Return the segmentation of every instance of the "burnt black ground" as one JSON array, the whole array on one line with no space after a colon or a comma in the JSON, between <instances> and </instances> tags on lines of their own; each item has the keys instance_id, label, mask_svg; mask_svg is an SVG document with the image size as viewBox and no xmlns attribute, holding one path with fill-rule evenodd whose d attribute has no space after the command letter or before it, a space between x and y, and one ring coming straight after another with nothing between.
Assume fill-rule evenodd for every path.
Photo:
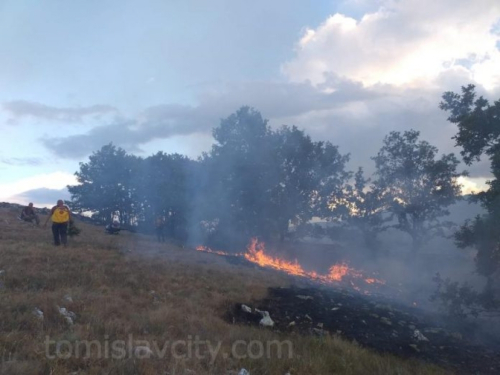
<instances>
[{"instance_id":1,"label":"burnt black ground","mask_svg":"<svg viewBox=\"0 0 500 375\"><path fill-rule=\"evenodd\" d=\"M320 335L337 334L348 340L354 340L363 346L385 353L390 353L403 357L412 357L431 362L461 374L500 374L500 342L491 343L487 346L477 344L468 326L463 324L458 329L435 316L431 316L420 310L397 304L391 300L378 297L362 295L351 290L322 287L311 287L303 288L293 287L291 288L270 288L267 298L261 301L247 301L242 303L248 306L269 312L275 325L272 329L279 332ZM228 315L228 319L236 323L255 325L259 325L260 315L243 312L240 303ZM429 341L416 337L416 329Z\"/></svg>"}]
</instances>

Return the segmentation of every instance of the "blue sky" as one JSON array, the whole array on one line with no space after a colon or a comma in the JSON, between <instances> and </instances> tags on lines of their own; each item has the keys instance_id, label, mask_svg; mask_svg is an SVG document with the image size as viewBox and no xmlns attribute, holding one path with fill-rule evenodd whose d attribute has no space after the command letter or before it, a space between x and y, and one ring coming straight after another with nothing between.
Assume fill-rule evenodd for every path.
<instances>
[{"instance_id":1,"label":"blue sky","mask_svg":"<svg viewBox=\"0 0 500 375\"><path fill-rule=\"evenodd\" d=\"M178 152L194 157L211 146L211 128L242 105L255 106L273 126L296 124L317 139L327 139L340 146L342 152L353 154L351 167L373 168L370 159L380 147L384 135L393 130L417 129L443 152L457 152L450 138L456 130L437 107L443 91L458 91L461 85L475 83L481 93L491 99L500 98L500 60L498 46L500 38L500 3L495 0L462 1L393 0L299 1L176 1L53 0L49 1L0 0L0 126L2 141L0 153L0 200L49 205L67 184L72 182L79 163L106 143L113 142L130 152L145 156L157 151ZM487 163L471 168L472 178L467 183L468 187L481 186L488 175Z\"/></svg>"}]
</instances>

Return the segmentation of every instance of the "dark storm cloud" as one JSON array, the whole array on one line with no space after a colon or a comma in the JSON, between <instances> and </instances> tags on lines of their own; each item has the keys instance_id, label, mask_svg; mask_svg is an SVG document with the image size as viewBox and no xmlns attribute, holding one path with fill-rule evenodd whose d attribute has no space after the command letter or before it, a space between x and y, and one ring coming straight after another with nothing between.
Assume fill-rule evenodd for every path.
<instances>
[{"instance_id":1,"label":"dark storm cloud","mask_svg":"<svg viewBox=\"0 0 500 375\"><path fill-rule=\"evenodd\" d=\"M72 122L80 122L84 117L91 116L98 117L105 114L116 113L116 109L114 107L106 105L96 105L85 107L69 108L71 107L55 107L35 102L21 100L4 102L2 108L15 118L30 117L45 120L52 120ZM11 119L10 123L15 123L15 120Z\"/></svg>"}]
</instances>

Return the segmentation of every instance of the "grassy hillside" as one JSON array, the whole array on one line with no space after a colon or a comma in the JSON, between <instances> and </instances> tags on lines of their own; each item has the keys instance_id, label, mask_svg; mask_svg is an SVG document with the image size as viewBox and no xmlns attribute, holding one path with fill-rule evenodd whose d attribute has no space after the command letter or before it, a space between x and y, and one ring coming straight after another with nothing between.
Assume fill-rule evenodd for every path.
<instances>
[{"instance_id":1,"label":"grassy hillside","mask_svg":"<svg viewBox=\"0 0 500 375\"><path fill-rule=\"evenodd\" d=\"M238 302L264 298L269 286L285 286L294 281L289 277L275 272L230 264L223 258L170 244L156 244L153 238L124 232L117 236L104 235L103 228L77 223L83 232L65 248L52 246L50 228L38 228L17 220L18 209L3 207L0 211L0 374L22 374L236 374L244 367L253 375L262 374L296 375L315 374L442 374L446 372L433 366L374 353L334 336L320 337L279 334L268 329L236 325L224 319L225 314ZM61 313L60 308L66 308L68 319Z\"/></svg>"}]
</instances>

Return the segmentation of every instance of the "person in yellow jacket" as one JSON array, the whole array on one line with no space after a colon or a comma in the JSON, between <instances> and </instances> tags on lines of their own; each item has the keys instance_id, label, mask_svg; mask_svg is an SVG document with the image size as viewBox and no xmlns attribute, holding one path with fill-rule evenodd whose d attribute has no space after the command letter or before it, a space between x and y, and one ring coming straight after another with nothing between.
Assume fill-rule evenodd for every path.
<instances>
[{"instance_id":1,"label":"person in yellow jacket","mask_svg":"<svg viewBox=\"0 0 500 375\"><path fill-rule=\"evenodd\" d=\"M70 210L68 206L64 205L63 200L58 200L56 206L52 207L51 212L44 224L44 229L46 226L50 218L52 221L52 230L54 241L54 246L58 246L62 243L65 247L67 244L67 240L68 224L72 219Z\"/></svg>"}]
</instances>

